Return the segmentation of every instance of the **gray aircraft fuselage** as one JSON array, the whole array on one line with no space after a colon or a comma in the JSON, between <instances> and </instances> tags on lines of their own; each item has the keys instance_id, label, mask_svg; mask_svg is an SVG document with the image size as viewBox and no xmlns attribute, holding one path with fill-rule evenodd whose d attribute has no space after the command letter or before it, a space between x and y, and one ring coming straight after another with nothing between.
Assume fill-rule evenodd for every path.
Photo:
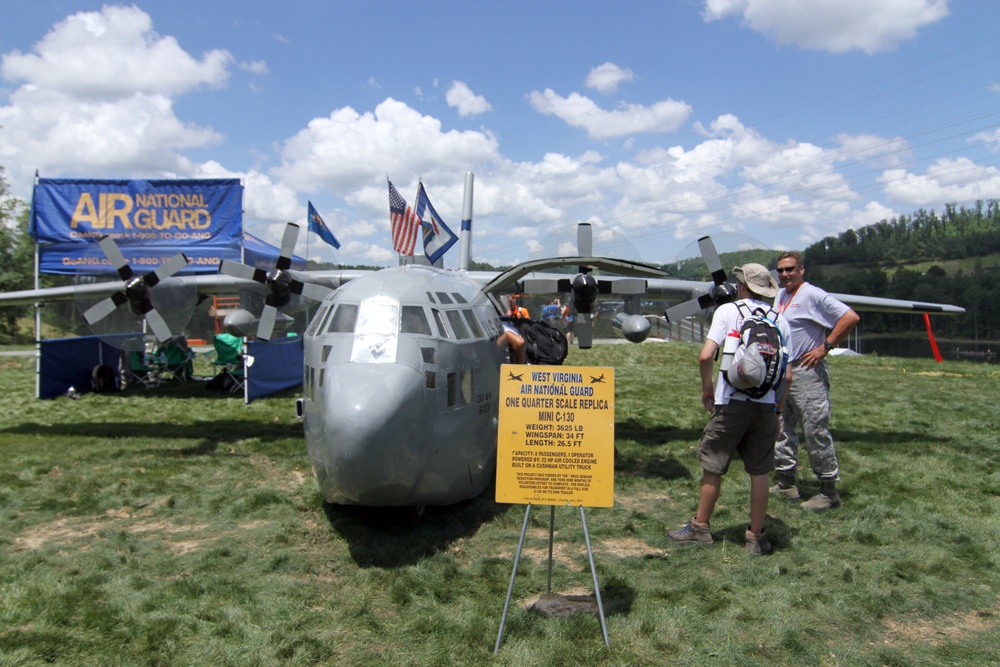
<instances>
[{"instance_id":1,"label":"gray aircraft fuselage","mask_svg":"<svg viewBox=\"0 0 1000 667\"><path fill-rule=\"evenodd\" d=\"M386 269L348 282L326 297L305 333L302 411L307 447L324 499L330 503L372 506L414 506L450 504L478 496L494 478L496 459L499 369L507 354L497 308L477 283L461 274L424 266L411 265Z\"/></svg>"}]
</instances>

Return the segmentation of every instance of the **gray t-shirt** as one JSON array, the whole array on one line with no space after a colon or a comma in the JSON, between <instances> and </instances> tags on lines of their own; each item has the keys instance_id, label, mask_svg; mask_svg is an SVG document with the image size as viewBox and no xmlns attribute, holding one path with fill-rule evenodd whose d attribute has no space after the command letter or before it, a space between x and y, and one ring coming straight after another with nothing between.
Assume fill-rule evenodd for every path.
<instances>
[{"instance_id":1,"label":"gray t-shirt","mask_svg":"<svg viewBox=\"0 0 1000 667\"><path fill-rule=\"evenodd\" d=\"M850 308L830 295L822 289L804 281L793 294L788 294L785 288L780 289L775 300L775 307L787 321L792 333L792 339L789 349L789 359L794 362L811 350L823 344L829 332Z\"/></svg>"}]
</instances>

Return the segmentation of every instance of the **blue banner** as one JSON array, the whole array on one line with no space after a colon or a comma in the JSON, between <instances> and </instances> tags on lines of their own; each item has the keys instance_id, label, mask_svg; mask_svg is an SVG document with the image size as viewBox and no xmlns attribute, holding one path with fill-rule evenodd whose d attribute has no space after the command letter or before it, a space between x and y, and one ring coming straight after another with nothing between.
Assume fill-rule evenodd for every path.
<instances>
[{"instance_id":1,"label":"blue banner","mask_svg":"<svg viewBox=\"0 0 1000 667\"><path fill-rule=\"evenodd\" d=\"M60 274L101 274L115 271L96 244L105 234L114 239L133 270L143 273L155 269L165 259L182 252L192 260L185 273L208 273L216 271L222 259L239 261L242 232L242 187L238 179L146 180L39 179L33 194L30 233L40 245L40 272Z\"/></svg>"}]
</instances>

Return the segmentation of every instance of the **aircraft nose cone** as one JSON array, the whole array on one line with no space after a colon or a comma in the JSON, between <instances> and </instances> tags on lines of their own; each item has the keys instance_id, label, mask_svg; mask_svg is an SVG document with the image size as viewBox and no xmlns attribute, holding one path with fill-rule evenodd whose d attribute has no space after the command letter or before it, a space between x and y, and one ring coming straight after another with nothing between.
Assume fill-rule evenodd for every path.
<instances>
[{"instance_id":1,"label":"aircraft nose cone","mask_svg":"<svg viewBox=\"0 0 1000 667\"><path fill-rule=\"evenodd\" d=\"M339 495L349 502L371 506L403 505L422 477L425 453L424 438L429 431L424 396L424 379L422 374L412 368L393 364L364 364L350 363L328 368L324 396L325 425L322 444L331 484Z\"/></svg>"}]
</instances>

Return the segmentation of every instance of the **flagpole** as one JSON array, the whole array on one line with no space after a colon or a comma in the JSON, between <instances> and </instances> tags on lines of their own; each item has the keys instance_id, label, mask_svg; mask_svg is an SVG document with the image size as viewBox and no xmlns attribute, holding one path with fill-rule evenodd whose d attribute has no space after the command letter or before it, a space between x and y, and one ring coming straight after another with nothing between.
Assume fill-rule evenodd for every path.
<instances>
[{"instance_id":1,"label":"flagpole","mask_svg":"<svg viewBox=\"0 0 1000 667\"><path fill-rule=\"evenodd\" d=\"M471 262L472 221L473 203L473 192L474 174L468 171L465 176L465 188L463 202L463 209L460 234L461 234L460 254L458 270L468 270L470 266Z\"/></svg>"}]
</instances>

